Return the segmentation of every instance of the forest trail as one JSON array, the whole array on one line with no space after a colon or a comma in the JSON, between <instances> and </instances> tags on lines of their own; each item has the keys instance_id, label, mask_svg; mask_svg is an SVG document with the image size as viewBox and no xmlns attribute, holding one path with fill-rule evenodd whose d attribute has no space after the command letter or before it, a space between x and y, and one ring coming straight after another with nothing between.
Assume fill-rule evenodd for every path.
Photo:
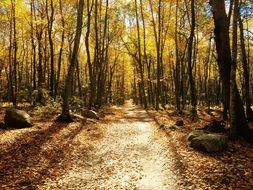
<instances>
[{"instance_id":1,"label":"forest trail","mask_svg":"<svg viewBox=\"0 0 253 190\"><path fill-rule=\"evenodd\" d=\"M100 111L101 118L99 122L93 120L88 122L77 120L71 124L54 122L57 114L52 115L44 112L39 116L35 111L35 126L23 129L0 129L0 190L15 190L19 189L32 190L117 190L170 190L199 189L240 189L251 190L253 186L252 175L252 145L245 143L230 144L226 152L216 155L211 155L196 151L188 147L185 138L193 124L187 121L187 117L184 118L185 124L183 128L173 131L159 130L157 122L170 126L177 120L178 116L173 117L162 111L157 112L152 110L146 111L133 105L130 101L123 106L106 108Z\"/></svg>"},{"instance_id":2,"label":"forest trail","mask_svg":"<svg viewBox=\"0 0 253 190\"><path fill-rule=\"evenodd\" d=\"M145 110L136 107L131 102L127 102L124 107L118 108L118 111L123 113L121 117L117 118L114 122L108 122L109 126L104 137L93 150L88 153L88 159L86 154L80 154L84 157L73 158L73 166L66 173L55 180L50 180L39 189L115 189L127 189L150 190L163 190L176 189L177 177L173 172L173 158L169 149L166 144L166 137L158 132L154 120L149 117Z\"/></svg>"}]
</instances>

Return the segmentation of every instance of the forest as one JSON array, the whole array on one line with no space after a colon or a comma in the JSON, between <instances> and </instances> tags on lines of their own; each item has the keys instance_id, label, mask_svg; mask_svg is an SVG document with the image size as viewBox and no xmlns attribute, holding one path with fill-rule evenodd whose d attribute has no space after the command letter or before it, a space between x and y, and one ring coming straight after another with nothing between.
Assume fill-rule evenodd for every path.
<instances>
[{"instance_id":1,"label":"forest","mask_svg":"<svg viewBox=\"0 0 253 190\"><path fill-rule=\"evenodd\" d=\"M0 0L0 7L0 189L138 189L142 190L183 189L253 189L253 154L252 150L253 134L253 0L62 0Z\"/></svg>"}]
</instances>

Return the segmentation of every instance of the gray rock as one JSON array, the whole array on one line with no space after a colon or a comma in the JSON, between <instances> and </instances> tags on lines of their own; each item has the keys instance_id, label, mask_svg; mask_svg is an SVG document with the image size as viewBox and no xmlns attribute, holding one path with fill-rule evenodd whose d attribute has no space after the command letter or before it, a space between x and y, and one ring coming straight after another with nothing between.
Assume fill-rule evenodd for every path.
<instances>
[{"instance_id":1,"label":"gray rock","mask_svg":"<svg viewBox=\"0 0 253 190\"><path fill-rule=\"evenodd\" d=\"M95 119L99 119L99 117L97 113L95 111L86 109L87 110L83 110L82 112L82 116L89 118Z\"/></svg>"},{"instance_id":2,"label":"gray rock","mask_svg":"<svg viewBox=\"0 0 253 190\"><path fill-rule=\"evenodd\" d=\"M187 135L187 140L190 141L194 138L198 137L204 134L206 134L206 132L202 130L195 130L191 132L190 132L188 136Z\"/></svg>"},{"instance_id":3,"label":"gray rock","mask_svg":"<svg viewBox=\"0 0 253 190\"><path fill-rule=\"evenodd\" d=\"M25 112L26 111L10 108L12 109L7 109L5 115L4 121L6 126L8 127L15 128L23 128L32 127L33 125L31 116Z\"/></svg>"},{"instance_id":4,"label":"gray rock","mask_svg":"<svg viewBox=\"0 0 253 190\"><path fill-rule=\"evenodd\" d=\"M225 137L221 135L215 134L203 134L199 136L192 139L191 138L190 145L190 146L197 150L203 151L209 153L219 152L224 151L227 147L227 141Z\"/></svg>"},{"instance_id":5,"label":"gray rock","mask_svg":"<svg viewBox=\"0 0 253 190\"><path fill-rule=\"evenodd\" d=\"M184 121L183 120L180 120L176 121L175 125L178 126L183 126L184 125Z\"/></svg>"}]
</instances>

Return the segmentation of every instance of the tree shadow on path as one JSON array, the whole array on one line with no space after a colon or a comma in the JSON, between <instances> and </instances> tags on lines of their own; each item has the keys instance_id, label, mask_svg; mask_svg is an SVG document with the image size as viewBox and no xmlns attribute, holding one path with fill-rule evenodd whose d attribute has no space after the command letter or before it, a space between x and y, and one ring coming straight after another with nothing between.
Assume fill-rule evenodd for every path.
<instances>
[{"instance_id":1,"label":"tree shadow on path","mask_svg":"<svg viewBox=\"0 0 253 190\"><path fill-rule=\"evenodd\" d=\"M58 170L57 166L65 156L71 149L69 145L71 143L75 136L79 134L84 128L78 124L73 127L68 126L68 124L58 123L54 122L51 126L43 130L35 131L25 134L16 140L16 142L6 151L0 153L0 187L8 189L18 189L22 186L27 186L27 189L36 189L36 184L41 182L41 180L51 175ZM61 134L55 142L51 142L56 135L60 133L63 129L68 127L69 128L67 133Z\"/></svg>"}]
</instances>

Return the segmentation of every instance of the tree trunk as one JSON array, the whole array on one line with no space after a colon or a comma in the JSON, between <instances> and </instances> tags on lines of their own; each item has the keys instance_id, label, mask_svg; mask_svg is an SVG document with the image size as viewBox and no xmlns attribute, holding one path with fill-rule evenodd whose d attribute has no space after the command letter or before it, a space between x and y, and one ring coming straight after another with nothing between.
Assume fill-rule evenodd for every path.
<instances>
[{"instance_id":1,"label":"tree trunk","mask_svg":"<svg viewBox=\"0 0 253 190\"><path fill-rule=\"evenodd\" d=\"M142 64L143 64L143 72L144 74L145 66L144 67L145 63L147 65L148 60L147 59L146 42L146 28L144 15L143 10L143 4L142 0L140 0L141 17L142 21L143 29L143 46L144 56L144 60ZM145 93L144 77L143 75L142 78L143 84L144 88L143 86L144 102L144 106L146 109L148 105ZM148 79L150 80L150 73ZM150 104L150 99L149 102Z\"/></svg>"},{"instance_id":2,"label":"tree trunk","mask_svg":"<svg viewBox=\"0 0 253 190\"><path fill-rule=\"evenodd\" d=\"M38 103L43 104L43 87L44 83L43 70L42 62L43 62L42 44L42 36L43 32L42 29L38 29L41 31L37 31L38 48L38 73L37 71L38 77L38 100L37 98Z\"/></svg>"},{"instance_id":3,"label":"tree trunk","mask_svg":"<svg viewBox=\"0 0 253 190\"><path fill-rule=\"evenodd\" d=\"M54 20L54 7L53 0L50 0L50 11L52 12L49 12L49 9L48 0L46 2L46 5L47 18L48 26L48 37L50 49L50 93L51 97L54 97L55 78L55 74L54 57L54 45L52 37L52 32Z\"/></svg>"},{"instance_id":4,"label":"tree trunk","mask_svg":"<svg viewBox=\"0 0 253 190\"><path fill-rule=\"evenodd\" d=\"M248 124L246 119L243 105L238 89L236 81L236 75L237 55L237 43L238 37L237 37L239 9L238 4L238 0L234 0L233 22L233 30L232 51L232 55L231 76L231 84L230 105L230 136L232 139L236 139L240 136L247 137L248 133Z\"/></svg>"},{"instance_id":5,"label":"tree trunk","mask_svg":"<svg viewBox=\"0 0 253 190\"><path fill-rule=\"evenodd\" d=\"M65 38L65 22L63 14L62 0L60 0L59 3L61 18L61 22L63 30L62 33L61 37L61 41L59 53L58 62L58 67L57 76L55 84L55 91L54 95L56 99L56 97L58 92L58 87L60 79L61 70L62 60L63 49Z\"/></svg>"},{"instance_id":6,"label":"tree trunk","mask_svg":"<svg viewBox=\"0 0 253 190\"><path fill-rule=\"evenodd\" d=\"M243 66L243 70L244 74L243 73L244 78L245 94L246 114L248 119L249 120L253 119L252 116L253 113L252 113L250 97L250 93L249 78L249 73L248 62L246 52L244 34L243 24L242 19L240 15L238 15L239 26L240 32L240 37L241 53Z\"/></svg>"},{"instance_id":7,"label":"tree trunk","mask_svg":"<svg viewBox=\"0 0 253 190\"><path fill-rule=\"evenodd\" d=\"M17 100L18 86L17 69L18 69L17 66L18 62L17 61L17 52L18 48L17 43L17 38L16 21L16 0L12 0L12 4L13 18L13 49L14 53L13 58L13 72L14 78L13 99L12 101L14 106L18 105L17 104Z\"/></svg>"},{"instance_id":8,"label":"tree trunk","mask_svg":"<svg viewBox=\"0 0 253 190\"><path fill-rule=\"evenodd\" d=\"M145 109L147 108L147 104L145 92L144 74L144 70L142 58L141 49L141 44L140 40L141 42L140 34L139 19L138 8L137 4L137 0L135 0L135 12L137 29L138 43L138 56L137 63L138 61L139 70L141 78L140 85L139 84L140 88L140 96L143 102L142 102Z\"/></svg>"},{"instance_id":9,"label":"tree trunk","mask_svg":"<svg viewBox=\"0 0 253 190\"><path fill-rule=\"evenodd\" d=\"M92 5L90 5L90 0L87 0L87 28L85 38L85 43L87 58L87 63L89 72L89 107L90 109L94 102L95 90L95 84L93 70L93 66L92 66L90 50L89 41L91 25L91 15L92 9L94 2L95 1L92 1Z\"/></svg>"},{"instance_id":10,"label":"tree trunk","mask_svg":"<svg viewBox=\"0 0 253 190\"><path fill-rule=\"evenodd\" d=\"M68 72L65 83L63 99L62 112L60 116L59 121L67 122L71 122L72 120L69 110L69 100L71 93L71 89L73 82L73 76L77 62L77 58L78 54L80 41L82 30L83 18L84 0L79 0L79 2L77 14L77 21L75 37L74 41L74 45L71 57L70 64L68 70Z\"/></svg>"},{"instance_id":11,"label":"tree trunk","mask_svg":"<svg viewBox=\"0 0 253 190\"><path fill-rule=\"evenodd\" d=\"M178 4L179 6L179 0L176 0L176 12L175 35L175 47L176 55L175 72L175 93L176 107L177 111L181 112L180 99L180 66L179 55L178 38L178 8L179 10Z\"/></svg>"},{"instance_id":12,"label":"tree trunk","mask_svg":"<svg viewBox=\"0 0 253 190\"><path fill-rule=\"evenodd\" d=\"M195 83L192 72L193 68L192 60L193 43L194 39L195 27L195 10L194 6L195 6L194 0L191 0L191 30L188 45L188 71L190 87L191 107L192 105L191 111L193 115L196 115L197 113L196 106L197 108L197 103L196 92Z\"/></svg>"},{"instance_id":13,"label":"tree trunk","mask_svg":"<svg viewBox=\"0 0 253 190\"><path fill-rule=\"evenodd\" d=\"M223 103L223 118L226 119L228 118L228 114L230 98L230 82L231 60L231 54L229 38L229 20L226 14L225 9L225 5L224 0L210 0L209 2L212 7L213 16L215 27L214 31L215 37L217 56L218 54L218 60L217 58L219 68L220 76L222 81Z\"/></svg>"},{"instance_id":14,"label":"tree trunk","mask_svg":"<svg viewBox=\"0 0 253 190\"><path fill-rule=\"evenodd\" d=\"M35 12L34 14L34 0L31 0L30 5L30 9L31 25L31 32L30 37L31 35L32 52L33 57L32 60L32 69L31 69L33 72L32 80L33 82L33 89L34 91L37 87L36 78L36 73L37 75L36 70L37 70L36 67L37 66L36 61L37 56L36 55L36 47L34 35L34 26L33 21L34 23L33 19L37 17L34 16Z\"/></svg>"}]
</instances>

